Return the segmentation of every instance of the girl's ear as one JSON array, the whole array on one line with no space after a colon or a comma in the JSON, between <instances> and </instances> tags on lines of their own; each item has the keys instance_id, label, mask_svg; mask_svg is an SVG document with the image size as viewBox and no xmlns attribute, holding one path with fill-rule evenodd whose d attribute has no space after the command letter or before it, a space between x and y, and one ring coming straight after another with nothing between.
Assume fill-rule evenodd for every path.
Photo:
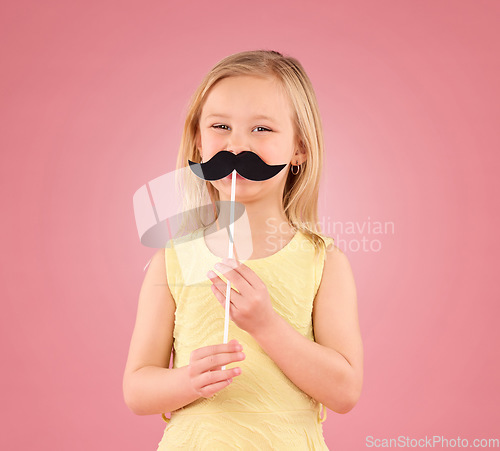
<instances>
[{"instance_id":1,"label":"girl's ear","mask_svg":"<svg viewBox=\"0 0 500 451\"><path fill-rule=\"evenodd\" d=\"M201 152L201 136L199 131L199 127L198 126L195 137L195 141L197 149L197 150Z\"/></svg>"},{"instance_id":2,"label":"girl's ear","mask_svg":"<svg viewBox=\"0 0 500 451\"><path fill-rule=\"evenodd\" d=\"M302 141L300 140L297 148L294 153L293 160L294 161L298 161L298 164L301 164L306 161L307 157L307 153L304 145Z\"/></svg>"}]
</instances>

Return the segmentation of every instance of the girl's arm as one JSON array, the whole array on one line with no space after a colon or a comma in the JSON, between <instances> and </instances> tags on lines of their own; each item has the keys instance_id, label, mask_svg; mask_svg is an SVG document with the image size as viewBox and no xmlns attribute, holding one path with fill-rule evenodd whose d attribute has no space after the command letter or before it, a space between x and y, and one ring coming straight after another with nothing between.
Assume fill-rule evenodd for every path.
<instances>
[{"instance_id":1,"label":"girl's arm","mask_svg":"<svg viewBox=\"0 0 500 451\"><path fill-rule=\"evenodd\" d=\"M256 340L262 348L295 385L328 408L338 413L347 413L355 406L361 394L363 375L363 350L358 318L356 289L351 268L346 256L334 245L327 250L321 284L314 302L313 319L315 342L308 339L295 330L284 318L274 311L268 323L253 334Z\"/></svg>"},{"instance_id":2,"label":"girl's arm","mask_svg":"<svg viewBox=\"0 0 500 451\"><path fill-rule=\"evenodd\" d=\"M165 249L160 249L153 257L147 271L140 293L136 320L123 379L123 391L126 404L135 414L141 415L156 414L173 411L194 401L200 397L193 389L190 383L188 366L174 369L168 369L172 348L175 304L167 284L165 257Z\"/></svg>"}]
</instances>

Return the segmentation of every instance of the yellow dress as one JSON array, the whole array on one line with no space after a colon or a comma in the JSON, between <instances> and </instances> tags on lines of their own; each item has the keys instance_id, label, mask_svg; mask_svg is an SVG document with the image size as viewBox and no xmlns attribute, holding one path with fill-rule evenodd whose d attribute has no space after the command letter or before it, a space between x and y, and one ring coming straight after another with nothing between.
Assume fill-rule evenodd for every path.
<instances>
[{"instance_id":1,"label":"yellow dress","mask_svg":"<svg viewBox=\"0 0 500 451\"><path fill-rule=\"evenodd\" d=\"M226 368L240 367L243 373L233 378L232 383L209 398L201 398L171 413L168 422L157 451L174 450L328 450L323 437L322 423L326 418L326 408L297 387L262 349L253 337L229 320L229 340L236 339L242 344L246 359L230 364ZM201 347L223 343L224 327L224 309L210 289L211 282L205 275L219 259L206 246L202 228L192 234L189 239L179 238L169 241L165 252L168 284L176 305L174 333L174 368L189 365L191 351ZM291 241L273 255L264 258L242 261L266 283L274 309L302 335L313 341L312 310L313 302L321 280L325 256L323 250L315 260L313 244L298 230ZM323 236L327 246L333 242L332 238ZM192 281L187 286L185 280Z\"/></svg>"}]
</instances>

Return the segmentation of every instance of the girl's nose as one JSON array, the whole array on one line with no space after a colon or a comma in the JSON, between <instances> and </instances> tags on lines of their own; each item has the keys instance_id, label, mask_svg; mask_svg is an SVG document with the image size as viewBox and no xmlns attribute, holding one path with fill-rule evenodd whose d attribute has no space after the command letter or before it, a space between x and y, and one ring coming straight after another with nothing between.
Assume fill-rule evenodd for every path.
<instances>
[{"instance_id":1,"label":"girl's nose","mask_svg":"<svg viewBox=\"0 0 500 451\"><path fill-rule=\"evenodd\" d=\"M249 150L248 148L237 148L237 149L231 146L230 146L225 149L232 153L236 155L237 155L242 152L246 151L250 151Z\"/></svg>"},{"instance_id":2,"label":"girl's nose","mask_svg":"<svg viewBox=\"0 0 500 451\"><path fill-rule=\"evenodd\" d=\"M234 153L234 154L238 154L244 151L249 151L250 147L248 144L247 140L241 133L237 133L233 131L228 139L226 147L227 150Z\"/></svg>"}]
</instances>

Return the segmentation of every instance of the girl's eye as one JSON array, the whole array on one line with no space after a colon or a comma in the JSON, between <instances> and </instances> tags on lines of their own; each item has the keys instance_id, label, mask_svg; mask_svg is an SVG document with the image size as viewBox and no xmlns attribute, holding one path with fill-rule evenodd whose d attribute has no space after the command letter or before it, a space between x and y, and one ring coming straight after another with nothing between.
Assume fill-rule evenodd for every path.
<instances>
[{"instance_id":1,"label":"girl's eye","mask_svg":"<svg viewBox=\"0 0 500 451\"><path fill-rule=\"evenodd\" d=\"M229 129L231 128L224 124L214 124L216 125L212 125L212 128L224 130L231 130ZM273 131L265 127L259 126L258 126L253 129L262 132L270 132Z\"/></svg>"}]
</instances>

